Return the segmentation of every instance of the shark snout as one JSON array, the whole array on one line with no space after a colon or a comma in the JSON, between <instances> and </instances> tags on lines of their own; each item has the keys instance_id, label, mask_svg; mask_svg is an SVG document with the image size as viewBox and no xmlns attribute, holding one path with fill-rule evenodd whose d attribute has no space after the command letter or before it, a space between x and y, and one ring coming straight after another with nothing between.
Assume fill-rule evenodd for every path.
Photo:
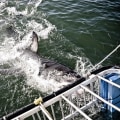
<instances>
[{"instance_id":1,"label":"shark snout","mask_svg":"<svg viewBox=\"0 0 120 120\"><path fill-rule=\"evenodd\" d=\"M33 31L32 36L32 42L30 46L30 50L33 52L37 52L38 50L38 37L37 33Z\"/></svg>"}]
</instances>

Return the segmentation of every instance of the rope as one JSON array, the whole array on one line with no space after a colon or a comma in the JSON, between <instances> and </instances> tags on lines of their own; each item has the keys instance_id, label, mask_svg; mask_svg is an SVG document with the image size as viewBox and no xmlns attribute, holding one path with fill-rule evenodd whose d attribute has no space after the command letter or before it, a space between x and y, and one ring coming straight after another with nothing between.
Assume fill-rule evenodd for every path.
<instances>
[{"instance_id":1,"label":"rope","mask_svg":"<svg viewBox=\"0 0 120 120\"><path fill-rule=\"evenodd\" d=\"M42 98L40 96L39 98L34 100L34 104L37 105L41 104L42 100Z\"/></svg>"},{"instance_id":2,"label":"rope","mask_svg":"<svg viewBox=\"0 0 120 120\"><path fill-rule=\"evenodd\" d=\"M114 49L103 59L92 68L92 71L94 69L102 63L110 56L115 52L116 52L119 47L120 49L120 44Z\"/></svg>"}]
</instances>

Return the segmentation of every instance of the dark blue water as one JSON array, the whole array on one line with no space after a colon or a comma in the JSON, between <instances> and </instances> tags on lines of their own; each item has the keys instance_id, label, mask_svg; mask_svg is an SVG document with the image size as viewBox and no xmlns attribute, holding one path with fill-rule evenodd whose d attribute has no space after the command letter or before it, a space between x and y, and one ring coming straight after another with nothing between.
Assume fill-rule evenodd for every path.
<instances>
[{"instance_id":1,"label":"dark blue water","mask_svg":"<svg viewBox=\"0 0 120 120\"><path fill-rule=\"evenodd\" d=\"M0 63L1 61L0 67L11 66L7 61L11 59L10 55L13 53L7 55L6 52L9 53L11 48L17 43L19 43L23 37L28 33L33 30L37 32L40 40L39 43L39 49L38 53L44 57L55 60L71 68L75 69L76 64L77 60L84 64L85 63L85 67L92 66L100 61L110 52L118 45L120 44L120 0L73 0L62 1L60 0L52 0L50 1L46 0L39 4L40 0L35 0L31 1L27 0L1 0L0 3L0 56L1 54ZM0 115L3 115L13 111L33 101L37 97L42 94L37 90L26 83L26 77L22 76L14 75L15 74L7 76L3 75L0 76ZM115 53L108 58L102 65L113 65L120 64L120 48ZM10 26L12 26L12 30L9 30Z\"/></svg>"}]
</instances>

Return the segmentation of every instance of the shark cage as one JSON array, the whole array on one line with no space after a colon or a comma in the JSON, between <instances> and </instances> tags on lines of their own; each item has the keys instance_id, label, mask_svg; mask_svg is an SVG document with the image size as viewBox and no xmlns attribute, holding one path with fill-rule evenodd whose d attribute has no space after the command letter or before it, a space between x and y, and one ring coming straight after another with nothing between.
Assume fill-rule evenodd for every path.
<instances>
[{"instance_id":1,"label":"shark cage","mask_svg":"<svg viewBox=\"0 0 120 120\"><path fill-rule=\"evenodd\" d=\"M24 120L22 119L29 120L96 120L106 116L103 115L107 113L107 117L114 118L114 115L118 120L119 116L120 108L120 67L116 66L106 66L108 67L103 67L93 72L86 78L82 78L79 80L47 96L43 98L41 98L41 97L37 99L32 103L14 112L9 114L2 117L1 120Z\"/></svg>"}]
</instances>

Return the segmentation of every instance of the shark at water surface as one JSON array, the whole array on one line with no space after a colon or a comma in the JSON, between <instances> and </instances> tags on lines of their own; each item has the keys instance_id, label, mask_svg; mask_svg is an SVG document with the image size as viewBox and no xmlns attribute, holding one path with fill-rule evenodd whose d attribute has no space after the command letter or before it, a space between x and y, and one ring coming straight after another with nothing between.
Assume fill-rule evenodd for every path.
<instances>
[{"instance_id":1,"label":"shark at water surface","mask_svg":"<svg viewBox=\"0 0 120 120\"><path fill-rule=\"evenodd\" d=\"M17 50L17 52L20 52L20 55L15 58L15 63L17 63L18 68L19 68L30 78L32 75L32 79L36 79L35 76L36 76L38 80L41 76L43 76L42 77L46 82L46 80L50 81L51 80L54 82L52 83L57 83L58 87L58 89L71 83L81 78L78 74L69 68L61 64L56 62L57 61L51 61L53 60L46 59L37 54L38 50L38 35L34 32L33 31L29 39L31 43L24 48L20 48L20 46ZM3 70L4 72L6 71L4 70Z\"/></svg>"}]
</instances>

